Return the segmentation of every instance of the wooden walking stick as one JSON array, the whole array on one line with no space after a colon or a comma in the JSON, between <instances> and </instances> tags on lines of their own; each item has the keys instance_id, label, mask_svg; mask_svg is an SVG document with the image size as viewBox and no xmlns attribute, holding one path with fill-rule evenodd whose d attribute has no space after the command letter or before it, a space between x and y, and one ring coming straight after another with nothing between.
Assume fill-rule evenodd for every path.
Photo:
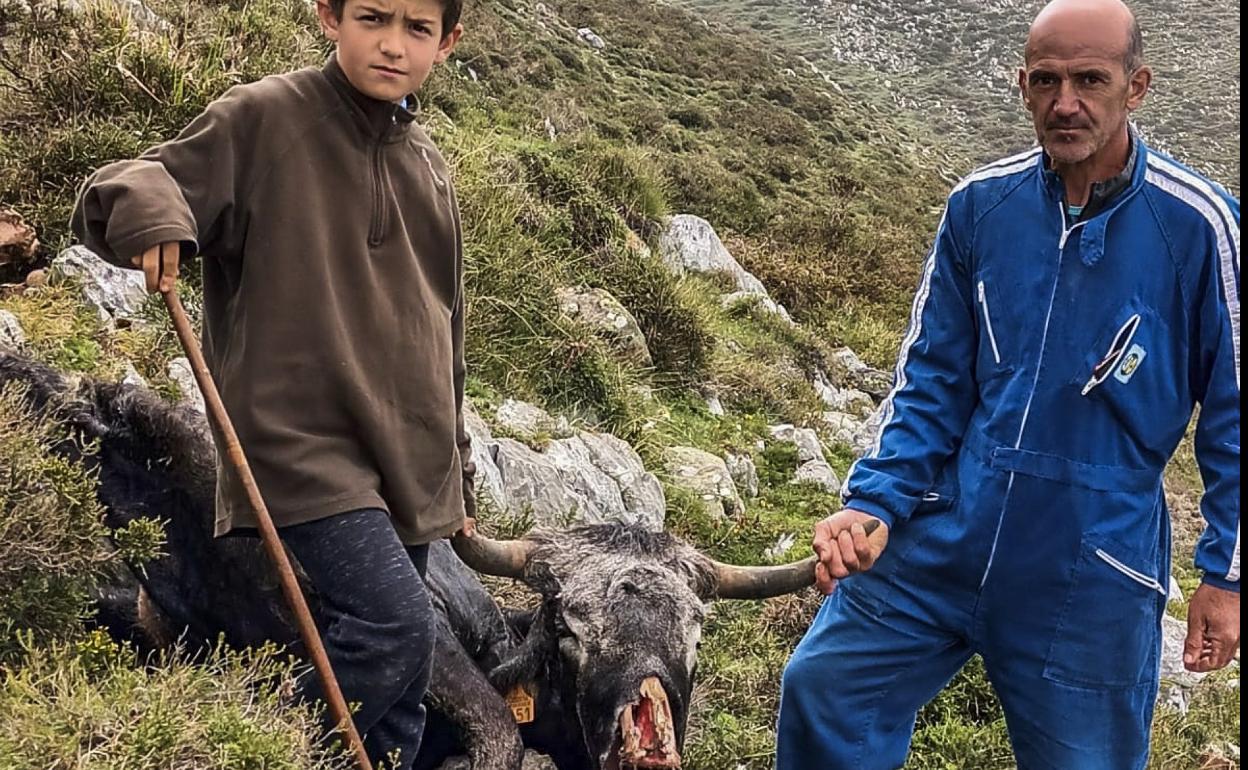
<instances>
[{"instance_id":1,"label":"wooden walking stick","mask_svg":"<svg viewBox=\"0 0 1248 770\"><path fill-rule=\"evenodd\" d=\"M225 442L225 451L231 464L239 475L256 517L263 544L278 572L282 589L295 617L299 632L321 682L331 714L350 745L361 770L373 770L351 716L304 597L266 506L261 496L237 436L207 367L198 343L175 288L161 292L182 346L191 364L194 375L203 395L209 415Z\"/></svg>"}]
</instances>

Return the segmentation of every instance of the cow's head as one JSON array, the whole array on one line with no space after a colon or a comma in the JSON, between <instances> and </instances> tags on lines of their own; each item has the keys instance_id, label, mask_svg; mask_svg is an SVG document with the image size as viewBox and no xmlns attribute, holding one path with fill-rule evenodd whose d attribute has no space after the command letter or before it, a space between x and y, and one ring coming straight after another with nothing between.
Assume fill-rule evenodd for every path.
<instances>
[{"instance_id":1,"label":"cow's head","mask_svg":"<svg viewBox=\"0 0 1248 770\"><path fill-rule=\"evenodd\" d=\"M587 760L594 769L679 767L706 604L715 599L761 599L799 590L814 583L814 559L777 567L739 567L716 562L667 534L633 526L603 525L556 531L537 531L518 541L494 541L479 535L458 535L452 543L466 564L483 573L520 579L542 595L522 645L489 676L500 690L535 682L556 691L548 694L579 734Z\"/></svg>"}]
</instances>

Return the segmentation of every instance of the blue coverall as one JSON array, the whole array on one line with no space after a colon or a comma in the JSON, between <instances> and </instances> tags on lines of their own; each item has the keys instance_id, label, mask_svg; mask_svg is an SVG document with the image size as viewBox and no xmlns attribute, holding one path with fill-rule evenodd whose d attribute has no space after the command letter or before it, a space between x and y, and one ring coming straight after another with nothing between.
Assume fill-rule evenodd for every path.
<instances>
[{"instance_id":1,"label":"blue coverall","mask_svg":"<svg viewBox=\"0 0 1248 770\"><path fill-rule=\"evenodd\" d=\"M1208 525L1195 557L1207 583L1239 591L1239 204L1221 188L1145 145L1139 137L1129 184L1097 214L1071 226L1066 216L1063 185L1039 148L981 168L954 188L923 272L878 438L846 480L846 505L878 517L891 527L889 544L873 569L839 582L793 655L784 674L778 733L777 770L869 770L903 765L918 712L975 653L980 653L1003 706L1019 768L1065 770L1143 768L1158 683L1161 619L1167 599L1170 535L1161 473L1200 403L1195 448L1206 488L1201 510Z\"/></svg>"}]
</instances>

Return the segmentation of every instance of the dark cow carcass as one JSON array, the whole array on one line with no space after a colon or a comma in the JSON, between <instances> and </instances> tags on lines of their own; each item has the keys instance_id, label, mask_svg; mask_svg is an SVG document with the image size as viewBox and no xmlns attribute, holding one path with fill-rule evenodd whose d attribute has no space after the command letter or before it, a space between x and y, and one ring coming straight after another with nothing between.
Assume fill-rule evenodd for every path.
<instances>
[{"instance_id":1,"label":"dark cow carcass","mask_svg":"<svg viewBox=\"0 0 1248 770\"><path fill-rule=\"evenodd\" d=\"M433 544L428 580L439 619L433 677L428 695L431 717L417 767L435 768L451 755L466 754L475 770L519 769L525 746L549 755L562 770L679 767L696 666L696 654L707 603L717 598L758 599L795 591L813 583L813 560L776 567L739 567L717 563L669 535L621 524L533 532L519 541L497 541L475 534ZM166 556L133 568L127 579L100 590L100 619L113 633L145 646L163 646L176 640L192 649L210 646L222 637L233 646L255 646L271 639L302 652L272 569L257 539L246 537L212 537L212 506L215 472L211 439L201 414L166 403L142 387L91 381L73 381L29 359L0 351L0 383L23 382L32 404L99 448L81 455L79 440L66 441L59 450L96 469L108 526L118 528L139 517L161 519L167 534ZM501 609L467 565L482 573L519 579L538 594L536 608L520 611ZM504 695L522 691L534 700L534 720L518 726ZM306 586L315 616L316 595Z\"/></svg>"}]
</instances>

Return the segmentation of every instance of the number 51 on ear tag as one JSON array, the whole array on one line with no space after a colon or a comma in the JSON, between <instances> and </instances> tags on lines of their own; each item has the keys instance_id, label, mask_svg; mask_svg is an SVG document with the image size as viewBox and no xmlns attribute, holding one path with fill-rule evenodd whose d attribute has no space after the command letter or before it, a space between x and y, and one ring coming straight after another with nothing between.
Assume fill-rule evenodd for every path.
<instances>
[{"instance_id":1,"label":"number 51 on ear tag","mask_svg":"<svg viewBox=\"0 0 1248 770\"><path fill-rule=\"evenodd\" d=\"M505 701L510 708L517 724L525 724L533 722L535 718L535 703L533 697L524 685L516 685L505 695Z\"/></svg>"}]
</instances>

